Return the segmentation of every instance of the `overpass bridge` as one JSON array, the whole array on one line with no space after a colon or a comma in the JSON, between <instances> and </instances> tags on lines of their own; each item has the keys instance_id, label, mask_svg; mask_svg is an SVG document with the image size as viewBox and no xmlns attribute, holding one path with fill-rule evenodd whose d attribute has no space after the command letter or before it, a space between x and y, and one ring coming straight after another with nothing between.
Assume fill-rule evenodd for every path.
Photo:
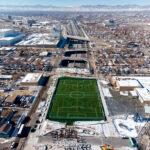
<instances>
[{"instance_id":1,"label":"overpass bridge","mask_svg":"<svg viewBox=\"0 0 150 150\"><path fill-rule=\"evenodd\" d=\"M58 47L63 48L64 48L66 44L82 44L90 42L90 40L88 36L87 36L85 32L79 24L75 21L71 21L71 23L67 26L63 26L62 29L60 40L58 44L57 43Z\"/></svg>"},{"instance_id":2,"label":"overpass bridge","mask_svg":"<svg viewBox=\"0 0 150 150\"><path fill-rule=\"evenodd\" d=\"M66 35L67 38L71 40L75 40L87 42L90 42L90 39L86 37L76 36L70 35Z\"/></svg>"},{"instance_id":3,"label":"overpass bridge","mask_svg":"<svg viewBox=\"0 0 150 150\"><path fill-rule=\"evenodd\" d=\"M87 49L83 49L85 48L81 49L70 49L65 51L64 53L68 53L77 52L78 53L87 52Z\"/></svg>"},{"instance_id":4,"label":"overpass bridge","mask_svg":"<svg viewBox=\"0 0 150 150\"><path fill-rule=\"evenodd\" d=\"M82 44L90 42L90 40L84 37L74 36L68 35L63 36L61 37L59 43L58 41L57 47L64 48L66 44Z\"/></svg>"}]
</instances>

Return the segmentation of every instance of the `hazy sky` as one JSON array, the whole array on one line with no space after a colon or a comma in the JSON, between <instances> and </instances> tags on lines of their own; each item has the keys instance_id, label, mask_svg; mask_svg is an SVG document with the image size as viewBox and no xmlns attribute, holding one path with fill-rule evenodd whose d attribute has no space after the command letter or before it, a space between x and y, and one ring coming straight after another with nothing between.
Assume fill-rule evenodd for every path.
<instances>
[{"instance_id":1,"label":"hazy sky","mask_svg":"<svg viewBox=\"0 0 150 150\"><path fill-rule=\"evenodd\" d=\"M47 5L64 6L71 6L86 5L90 4L94 5L98 4L103 5L118 5L131 4L146 5L150 5L150 0L0 0L0 5L9 5L7 4L14 5L37 5L35 4Z\"/></svg>"}]
</instances>

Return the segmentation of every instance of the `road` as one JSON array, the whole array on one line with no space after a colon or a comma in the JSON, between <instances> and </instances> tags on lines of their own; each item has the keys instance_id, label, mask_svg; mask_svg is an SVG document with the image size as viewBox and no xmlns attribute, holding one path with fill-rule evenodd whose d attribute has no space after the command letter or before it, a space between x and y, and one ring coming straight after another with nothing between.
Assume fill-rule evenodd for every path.
<instances>
[{"instance_id":1,"label":"road","mask_svg":"<svg viewBox=\"0 0 150 150\"><path fill-rule=\"evenodd\" d=\"M129 146L130 148L129 140L128 139L116 138L114 137L110 138L112 137L106 138L102 138L104 137L99 138L95 137L83 137L83 139L86 139L87 143L93 145L102 145L106 144L113 145L116 149L118 147Z\"/></svg>"},{"instance_id":2,"label":"road","mask_svg":"<svg viewBox=\"0 0 150 150\"><path fill-rule=\"evenodd\" d=\"M29 113L28 114L29 118L30 116L30 121L25 124L26 127L33 127L36 123L36 121L39 117L37 113L35 113L39 104L43 98L43 100L45 100L47 96L47 92L51 84L51 79L50 77L46 85L47 86L44 86L40 92L40 93L35 103L32 107ZM25 138L16 138L18 139L15 139L19 141L19 145L17 149L18 150L23 150L24 146L25 145L28 138L27 137Z\"/></svg>"}]
</instances>

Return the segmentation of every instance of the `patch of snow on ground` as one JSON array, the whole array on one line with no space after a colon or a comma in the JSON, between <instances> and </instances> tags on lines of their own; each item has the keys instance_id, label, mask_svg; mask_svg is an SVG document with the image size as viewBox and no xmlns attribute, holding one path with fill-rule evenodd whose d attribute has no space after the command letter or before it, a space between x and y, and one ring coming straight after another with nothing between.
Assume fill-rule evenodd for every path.
<instances>
[{"instance_id":1,"label":"patch of snow on ground","mask_svg":"<svg viewBox=\"0 0 150 150\"><path fill-rule=\"evenodd\" d=\"M117 129L117 130L121 136L130 137L137 137L138 135L137 130L136 132L136 127L141 127L146 123L138 123L133 120L134 119L129 118L127 119L115 119L114 122L115 126Z\"/></svg>"}]
</instances>

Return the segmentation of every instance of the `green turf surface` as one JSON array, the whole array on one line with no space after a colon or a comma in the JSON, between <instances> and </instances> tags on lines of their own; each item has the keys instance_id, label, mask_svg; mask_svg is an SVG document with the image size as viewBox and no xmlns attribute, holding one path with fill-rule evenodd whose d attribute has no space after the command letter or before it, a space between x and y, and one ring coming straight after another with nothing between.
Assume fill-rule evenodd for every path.
<instances>
[{"instance_id":1,"label":"green turf surface","mask_svg":"<svg viewBox=\"0 0 150 150\"><path fill-rule=\"evenodd\" d=\"M58 79L56 90L53 96L51 104L47 115L47 119L59 121L71 121L90 120L101 120L105 119L105 117L102 104L97 85L97 81L94 79L85 79L77 78L63 77Z\"/></svg>"}]
</instances>

